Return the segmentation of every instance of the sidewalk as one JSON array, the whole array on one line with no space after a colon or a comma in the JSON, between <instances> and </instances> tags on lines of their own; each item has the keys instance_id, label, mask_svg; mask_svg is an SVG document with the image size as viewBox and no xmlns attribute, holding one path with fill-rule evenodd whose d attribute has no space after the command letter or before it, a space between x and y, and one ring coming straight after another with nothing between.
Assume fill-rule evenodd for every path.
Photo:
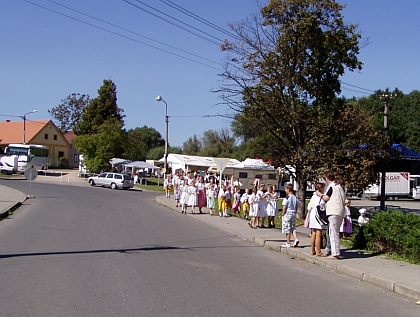
<instances>
[{"instance_id":1,"label":"sidewalk","mask_svg":"<svg viewBox=\"0 0 420 317\"><path fill-rule=\"evenodd\" d=\"M298 248L283 248L279 247L285 242L285 235L281 233L281 228L271 229L251 229L247 224L246 220L236 217L223 218L218 216L211 216L207 213L207 209L203 209L204 214L190 214L191 210L189 207L187 217L193 217L194 219L207 225L233 235L241 239L257 244L274 251L286 253L289 257L302 259L310 263L316 264L338 273L343 274L410 298L416 301L420 301L420 266L388 259L383 256L374 256L359 251L349 250L342 248L341 255L343 258L338 261L325 258L321 258L310 255L311 248L310 247L309 229L299 226L297 230L300 242ZM175 201L173 198L167 199L164 195L156 196L156 202L180 213L181 208L175 206Z\"/></svg>"},{"instance_id":2,"label":"sidewalk","mask_svg":"<svg viewBox=\"0 0 420 317\"><path fill-rule=\"evenodd\" d=\"M21 205L26 199L26 195L19 191L8 187L6 186L0 185L0 217L2 217L10 210Z\"/></svg>"}]
</instances>

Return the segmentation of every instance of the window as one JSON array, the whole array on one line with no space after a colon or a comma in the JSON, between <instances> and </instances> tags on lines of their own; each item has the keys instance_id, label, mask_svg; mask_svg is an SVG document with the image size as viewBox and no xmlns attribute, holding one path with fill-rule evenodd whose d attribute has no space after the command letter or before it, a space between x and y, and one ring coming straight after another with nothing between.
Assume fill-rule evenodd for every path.
<instances>
[{"instance_id":1,"label":"window","mask_svg":"<svg viewBox=\"0 0 420 317\"><path fill-rule=\"evenodd\" d=\"M54 140L57 140L57 135L54 135Z\"/></svg>"},{"instance_id":2,"label":"window","mask_svg":"<svg viewBox=\"0 0 420 317\"><path fill-rule=\"evenodd\" d=\"M269 173L268 175L268 179L273 180L277 179L276 176L277 175L273 173Z\"/></svg>"},{"instance_id":3,"label":"window","mask_svg":"<svg viewBox=\"0 0 420 317\"><path fill-rule=\"evenodd\" d=\"M107 178L113 178L113 174L111 173L110 172L107 176Z\"/></svg>"},{"instance_id":4,"label":"window","mask_svg":"<svg viewBox=\"0 0 420 317\"><path fill-rule=\"evenodd\" d=\"M115 174L115 177L113 178L118 179L122 179L123 177L123 176L119 174Z\"/></svg>"},{"instance_id":5,"label":"window","mask_svg":"<svg viewBox=\"0 0 420 317\"><path fill-rule=\"evenodd\" d=\"M58 153L58 157L60 158L64 157L64 152L63 151L59 151Z\"/></svg>"},{"instance_id":6,"label":"window","mask_svg":"<svg viewBox=\"0 0 420 317\"><path fill-rule=\"evenodd\" d=\"M261 180L263 179L263 176L261 174L257 174L256 176L255 174L255 178L257 178Z\"/></svg>"},{"instance_id":7,"label":"window","mask_svg":"<svg viewBox=\"0 0 420 317\"><path fill-rule=\"evenodd\" d=\"M44 134L44 137L47 141L49 137L48 138L48 134Z\"/></svg>"},{"instance_id":8,"label":"window","mask_svg":"<svg viewBox=\"0 0 420 317\"><path fill-rule=\"evenodd\" d=\"M248 176L247 172L239 172L239 178L248 178Z\"/></svg>"},{"instance_id":9,"label":"window","mask_svg":"<svg viewBox=\"0 0 420 317\"><path fill-rule=\"evenodd\" d=\"M79 163L79 156L80 155L76 154L74 156L74 161L75 163Z\"/></svg>"}]
</instances>

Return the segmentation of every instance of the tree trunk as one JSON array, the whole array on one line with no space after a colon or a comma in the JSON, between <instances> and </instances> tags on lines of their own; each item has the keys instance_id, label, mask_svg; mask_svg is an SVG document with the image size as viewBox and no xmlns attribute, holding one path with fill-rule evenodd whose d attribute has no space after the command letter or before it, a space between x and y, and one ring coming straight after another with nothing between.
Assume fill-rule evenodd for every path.
<instances>
[{"instance_id":1,"label":"tree trunk","mask_svg":"<svg viewBox=\"0 0 420 317\"><path fill-rule=\"evenodd\" d=\"M307 181L299 178L296 180L298 187L296 195L299 201L297 213L297 219L305 219L305 210L306 206L305 202L306 198L306 193Z\"/></svg>"}]
</instances>

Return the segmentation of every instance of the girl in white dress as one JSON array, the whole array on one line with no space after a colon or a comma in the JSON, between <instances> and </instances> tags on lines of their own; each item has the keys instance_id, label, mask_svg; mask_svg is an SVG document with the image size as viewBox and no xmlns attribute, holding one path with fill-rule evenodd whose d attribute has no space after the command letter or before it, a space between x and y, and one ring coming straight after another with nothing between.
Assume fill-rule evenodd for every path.
<instances>
[{"instance_id":1,"label":"girl in white dress","mask_svg":"<svg viewBox=\"0 0 420 317\"><path fill-rule=\"evenodd\" d=\"M195 214L195 205L196 207L198 203L197 190L197 189L195 185L195 181L193 180L188 188L188 194L189 196L188 201L188 205L192 207L192 214Z\"/></svg>"},{"instance_id":2,"label":"girl in white dress","mask_svg":"<svg viewBox=\"0 0 420 317\"><path fill-rule=\"evenodd\" d=\"M258 212L258 201L256 195L257 190L255 188L253 189L252 190L252 194L248 197L248 201L250 208L249 214L251 218L251 221L249 222L249 226L254 229L258 228L257 227L256 221L258 220L257 216Z\"/></svg>"},{"instance_id":3,"label":"girl in white dress","mask_svg":"<svg viewBox=\"0 0 420 317\"><path fill-rule=\"evenodd\" d=\"M182 207L182 214L186 214L187 210L188 200L189 197L188 192L188 181L186 178L181 186L180 184L180 191L181 195L180 199L180 203Z\"/></svg>"},{"instance_id":4,"label":"girl in white dress","mask_svg":"<svg viewBox=\"0 0 420 317\"><path fill-rule=\"evenodd\" d=\"M267 216L266 209L266 203L263 198L264 194L265 184L260 184L257 191L256 196L258 200L258 209L257 218L258 216L257 223L258 223L260 228L265 228L264 224L266 216ZM261 217L261 223L259 223L259 217L260 219Z\"/></svg>"},{"instance_id":5,"label":"girl in white dress","mask_svg":"<svg viewBox=\"0 0 420 317\"><path fill-rule=\"evenodd\" d=\"M264 194L263 198L266 199L266 209L268 220L268 228L272 228L275 227L274 223L274 219L277 214L277 195L273 190L273 186L268 186L268 191Z\"/></svg>"}]
</instances>

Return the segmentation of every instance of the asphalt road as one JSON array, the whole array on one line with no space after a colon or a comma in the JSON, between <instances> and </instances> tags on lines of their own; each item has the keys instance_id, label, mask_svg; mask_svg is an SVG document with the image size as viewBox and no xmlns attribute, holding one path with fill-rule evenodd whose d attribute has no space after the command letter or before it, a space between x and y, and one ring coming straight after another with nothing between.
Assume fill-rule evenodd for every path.
<instances>
[{"instance_id":1,"label":"asphalt road","mask_svg":"<svg viewBox=\"0 0 420 317\"><path fill-rule=\"evenodd\" d=\"M407 299L343 276L336 275L298 259L290 259L286 256L237 239L154 203L155 193L75 186L34 183L31 190L36 198L28 200L13 216L0 222L0 316L237 316L365 316L419 316L420 307ZM28 192L28 181L0 181L4 184Z\"/></svg>"}]
</instances>

